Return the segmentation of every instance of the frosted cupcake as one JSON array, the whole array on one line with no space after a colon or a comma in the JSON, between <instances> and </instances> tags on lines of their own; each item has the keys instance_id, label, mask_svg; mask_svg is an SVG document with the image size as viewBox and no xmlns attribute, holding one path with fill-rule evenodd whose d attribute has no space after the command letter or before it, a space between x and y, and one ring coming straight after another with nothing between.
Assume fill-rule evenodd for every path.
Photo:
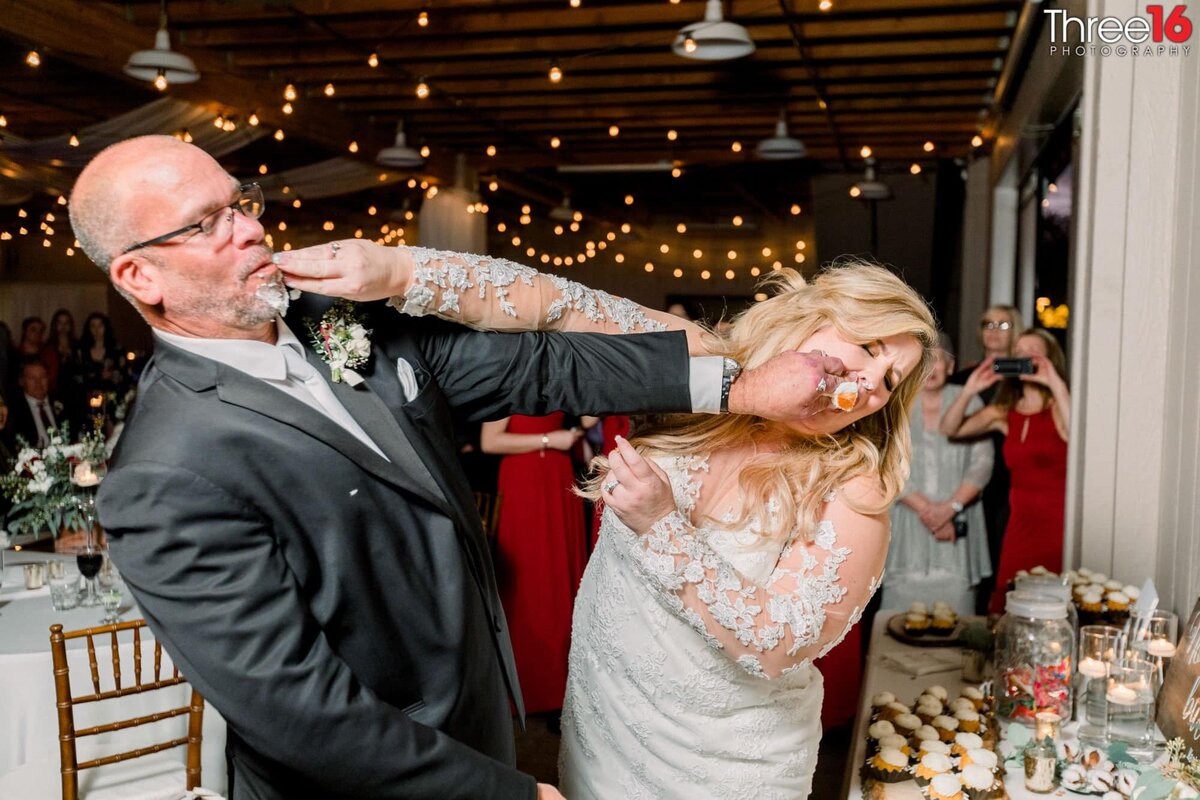
<instances>
[{"instance_id":1,"label":"frosted cupcake","mask_svg":"<svg viewBox=\"0 0 1200 800\"><path fill-rule=\"evenodd\" d=\"M873 696L871 703L873 714L877 717L882 709L889 704L896 702L897 698L890 692L882 692Z\"/></svg>"},{"instance_id":2,"label":"frosted cupcake","mask_svg":"<svg viewBox=\"0 0 1200 800\"><path fill-rule=\"evenodd\" d=\"M948 690L944 687L940 685L932 685L925 690L924 694L934 696L944 703L948 700L949 696Z\"/></svg>"},{"instance_id":3,"label":"frosted cupcake","mask_svg":"<svg viewBox=\"0 0 1200 800\"><path fill-rule=\"evenodd\" d=\"M922 602L913 602L907 612L917 614L926 615L930 612L928 606Z\"/></svg>"},{"instance_id":4,"label":"frosted cupcake","mask_svg":"<svg viewBox=\"0 0 1200 800\"><path fill-rule=\"evenodd\" d=\"M1140 598L1140 590L1138 587L1131 585L1127 585L1122 587L1121 591L1128 597L1133 604Z\"/></svg>"},{"instance_id":5,"label":"frosted cupcake","mask_svg":"<svg viewBox=\"0 0 1200 800\"><path fill-rule=\"evenodd\" d=\"M943 636L947 636L952 633L957 623L957 616L951 611L934 612L929 630L930 635Z\"/></svg>"},{"instance_id":6,"label":"frosted cupcake","mask_svg":"<svg viewBox=\"0 0 1200 800\"><path fill-rule=\"evenodd\" d=\"M994 752L986 749L972 749L963 754L960 758L959 768L962 769L973 764L981 766L994 773L996 772L998 764L998 757Z\"/></svg>"},{"instance_id":7,"label":"frosted cupcake","mask_svg":"<svg viewBox=\"0 0 1200 800\"><path fill-rule=\"evenodd\" d=\"M941 702L931 696L923 696L918 703L914 712L921 720L925 724L930 724L933 718L944 713L944 707Z\"/></svg>"},{"instance_id":8,"label":"frosted cupcake","mask_svg":"<svg viewBox=\"0 0 1200 800\"><path fill-rule=\"evenodd\" d=\"M908 764L908 756L898 750L886 747L870 758L867 763L866 773L868 777L886 783L897 783L905 780L909 777Z\"/></svg>"},{"instance_id":9,"label":"frosted cupcake","mask_svg":"<svg viewBox=\"0 0 1200 800\"><path fill-rule=\"evenodd\" d=\"M897 733L911 739L917 730L922 724L919 718L915 714L907 713L896 717L892 722Z\"/></svg>"},{"instance_id":10,"label":"frosted cupcake","mask_svg":"<svg viewBox=\"0 0 1200 800\"><path fill-rule=\"evenodd\" d=\"M890 734L880 737L876 750L890 749L894 749L898 750L907 756L912 757L914 752L905 738L898 734Z\"/></svg>"},{"instance_id":11,"label":"frosted cupcake","mask_svg":"<svg viewBox=\"0 0 1200 800\"><path fill-rule=\"evenodd\" d=\"M971 749L983 749L983 740L978 734L966 732L960 732L956 734L953 744L950 745L950 754L957 756L961 756Z\"/></svg>"},{"instance_id":12,"label":"frosted cupcake","mask_svg":"<svg viewBox=\"0 0 1200 800\"><path fill-rule=\"evenodd\" d=\"M918 757L926 753L934 752L949 756L951 753L951 747L939 739L921 740L917 753Z\"/></svg>"},{"instance_id":13,"label":"frosted cupcake","mask_svg":"<svg viewBox=\"0 0 1200 800\"><path fill-rule=\"evenodd\" d=\"M926 786L926 794L929 800L963 800L962 785L957 775L947 773L938 775Z\"/></svg>"},{"instance_id":14,"label":"frosted cupcake","mask_svg":"<svg viewBox=\"0 0 1200 800\"><path fill-rule=\"evenodd\" d=\"M964 697L959 697L950 702L947 707L947 713L952 715L962 710L978 710L974 703L970 698Z\"/></svg>"},{"instance_id":15,"label":"frosted cupcake","mask_svg":"<svg viewBox=\"0 0 1200 800\"><path fill-rule=\"evenodd\" d=\"M897 717L910 713L910 709L905 705L901 703L892 701L881 708L878 714L879 719L893 722Z\"/></svg>"},{"instance_id":16,"label":"frosted cupcake","mask_svg":"<svg viewBox=\"0 0 1200 800\"><path fill-rule=\"evenodd\" d=\"M953 741L959 727L959 723L956 718L945 715L940 715L931 722L932 726L937 732L941 740L948 743Z\"/></svg>"},{"instance_id":17,"label":"frosted cupcake","mask_svg":"<svg viewBox=\"0 0 1200 800\"><path fill-rule=\"evenodd\" d=\"M929 784L935 776L951 772L953 766L949 757L939 753L927 753L921 757L919 762L913 771L914 778L918 785L923 787Z\"/></svg>"},{"instance_id":18,"label":"frosted cupcake","mask_svg":"<svg viewBox=\"0 0 1200 800\"><path fill-rule=\"evenodd\" d=\"M940 737L938 731L929 725L922 725L913 733L911 739L913 746L919 750L922 744L927 741L940 741Z\"/></svg>"},{"instance_id":19,"label":"frosted cupcake","mask_svg":"<svg viewBox=\"0 0 1200 800\"><path fill-rule=\"evenodd\" d=\"M963 790L967 800L990 800L995 797L999 796L996 791L997 780L995 775L984 767L977 765L970 765L963 769L960 774Z\"/></svg>"},{"instance_id":20,"label":"frosted cupcake","mask_svg":"<svg viewBox=\"0 0 1200 800\"><path fill-rule=\"evenodd\" d=\"M1124 587L1121 581L1114 579L1109 579L1102 584L1107 591L1119 591Z\"/></svg>"},{"instance_id":21,"label":"frosted cupcake","mask_svg":"<svg viewBox=\"0 0 1200 800\"><path fill-rule=\"evenodd\" d=\"M970 686L962 688L961 696L971 702L977 711L982 710L985 703L985 695L978 687Z\"/></svg>"},{"instance_id":22,"label":"frosted cupcake","mask_svg":"<svg viewBox=\"0 0 1200 800\"><path fill-rule=\"evenodd\" d=\"M1122 591L1114 590L1106 594L1104 600L1110 612L1117 613L1128 613L1130 605L1130 597Z\"/></svg>"},{"instance_id":23,"label":"frosted cupcake","mask_svg":"<svg viewBox=\"0 0 1200 800\"><path fill-rule=\"evenodd\" d=\"M982 727L980 715L975 710L960 710L953 715L958 722L957 730L971 733L978 733Z\"/></svg>"},{"instance_id":24,"label":"frosted cupcake","mask_svg":"<svg viewBox=\"0 0 1200 800\"><path fill-rule=\"evenodd\" d=\"M891 722L884 720L880 720L870 725L868 729L868 744L874 749L878 749L878 742L883 736L895 734L895 728Z\"/></svg>"},{"instance_id":25,"label":"frosted cupcake","mask_svg":"<svg viewBox=\"0 0 1200 800\"><path fill-rule=\"evenodd\" d=\"M909 612L905 617L904 622L904 629L907 634L911 636L922 636L929 630L930 622L928 615Z\"/></svg>"}]
</instances>

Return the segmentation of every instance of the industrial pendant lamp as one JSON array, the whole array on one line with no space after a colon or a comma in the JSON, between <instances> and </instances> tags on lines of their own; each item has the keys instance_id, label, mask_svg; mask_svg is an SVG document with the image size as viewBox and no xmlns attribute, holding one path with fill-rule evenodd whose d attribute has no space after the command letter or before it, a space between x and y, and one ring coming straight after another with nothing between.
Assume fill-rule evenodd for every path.
<instances>
[{"instance_id":1,"label":"industrial pendant lamp","mask_svg":"<svg viewBox=\"0 0 1200 800\"><path fill-rule=\"evenodd\" d=\"M760 141L756 148L757 157L764 160L787 160L803 158L807 153L806 146L798 139L789 136L786 120L786 112L782 109L777 123L774 135Z\"/></svg>"},{"instance_id":2,"label":"industrial pendant lamp","mask_svg":"<svg viewBox=\"0 0 1200 800\"><path fill-rule=\"evenodd\" d=\"M704 20L690 24L680 29L672 45L673 52L682 57L707 61L730 60L745 57L755 51L755 45L746 29L741 25L723 20L722 0L708 0Z\"/></svg>"},{"instance_id":3,"label":"industrial pendant lamp","mask_svg":"<svg viewBox=\"0 0 1200 800\"><path fill-rule=\"evenodd\" d=\"M401 168L412 168L422 166L425 160L418 152L406 144L406 138L403 128L402 120L398 125L394 145L383 149L376 155L376 161L386 166Z\"/></svg>"},{"instance_id":4,"label":"industrial pendant lamp","mask_svg":"<svg viewBox=\"0 0 1200 800\"><path fill-rule=\"evenodd\" d=\"M160 12L160 25L156 35L154 48L135 52L129 58L123 69L125 74L138 79L152 82L160 90L164 90L172 83L190 83L198 80L201 76L192 59L171 49L167 23L166 1L162 0Z\"/></svg>"}]
</instances>

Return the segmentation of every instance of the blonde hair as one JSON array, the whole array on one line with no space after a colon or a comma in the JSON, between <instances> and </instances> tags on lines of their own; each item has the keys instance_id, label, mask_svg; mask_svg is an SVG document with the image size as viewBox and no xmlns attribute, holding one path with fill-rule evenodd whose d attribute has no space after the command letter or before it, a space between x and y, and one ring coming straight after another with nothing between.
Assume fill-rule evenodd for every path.
<instances>
[{"instance_id":1,"label":"blonde hair","mask_svg":"<svg viewBox=\"0 0 1200 800\"><path fill-rule=\"evenodd\" d=\"M908 476L910 450L909 415L930 369L938 338L933 317L924 300L898 277L882 267L857 260L841 260L823 270L810 283L790 268L778 271L768 278L778 293L739 314L726 338L709 337L710 352L735 358L747 369L758 367L781 352L795 350L818 330L831 325L846 341L865 345L893 335L912 335L921 346L920 362L898 385L883 408L840 431L816 436L797 433L758 417L735 415L672 415L660 417L630 438L632 445L651 455L689 455L740 446L764 433L785 438L784 448L753 457L739 469L738 484L744 502L738 518L726 525L737 528L753 517L760 522L764 537L783 538L799 530L807 541L815 532L819 514L828 494L860 475L877 479L884 500L879 507L856 507L850 498L843 498L860 513L881 514L901 490ZM584 496L599 498L599 474L585 485ZM606 461L597 458L592 465L606 471ZM768 513L769 501L778 505Z\"/></svg>"},{"instance_id":2,"label":"blonde hair","mask_svg":"<svg viewBox=\"0 0 1200 800\"><path fill-rule=\"evenodd\" d=\"M1024 329L1024 321L1020 310L1015 306L1004 304L993 304L984 311L980 318L980 328L978 332L979 344L983 346L983 333L982 324L986 321L989 314L996 312L1006 315L1010 324L1009 335L1006 355L1011 357L1017 341Z\"/></svg>"}]
</instances>

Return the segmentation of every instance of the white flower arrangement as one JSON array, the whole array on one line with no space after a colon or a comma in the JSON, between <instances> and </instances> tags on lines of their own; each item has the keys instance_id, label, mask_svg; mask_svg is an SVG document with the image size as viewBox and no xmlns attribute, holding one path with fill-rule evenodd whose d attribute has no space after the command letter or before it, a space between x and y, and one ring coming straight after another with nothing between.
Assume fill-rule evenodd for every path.
<instances>
[{"instance_id":1,"label":"white flower arrangement","mask_svg":"<svg viewBox=\"0 0 1200 800\"><path fill-rule=\"evenodd\" d=\"M73 472L83 463L100 463L106 460L104 436L98 432L88 433L78 444L69 444L69 432L65 424L49 430L50 443L40 450L19 439L20 448L12 469L8 474L0 475L0 490L14 504L8 514L7 528L10 533L32 533L36 536L48 531L57 536L63 528L79 528L88 524L80 502L86 490L72 481Z\"/></svg>"},{"instance_id":2,"label":"white flower arrangement","mask_svg":"<svg viewBox=\"0 0 1200 800\"><path fill-rule=\"evenodd\" d=\"M368 362L371 354L370 331L363 326L361 314L357 306L346 300L337 300L330 306L317 325L308 324L313 345L331 370L331 379L335 382L345 382L351 386L356 386L364 380L355 370Z\"/></svg>"}]
</instances>

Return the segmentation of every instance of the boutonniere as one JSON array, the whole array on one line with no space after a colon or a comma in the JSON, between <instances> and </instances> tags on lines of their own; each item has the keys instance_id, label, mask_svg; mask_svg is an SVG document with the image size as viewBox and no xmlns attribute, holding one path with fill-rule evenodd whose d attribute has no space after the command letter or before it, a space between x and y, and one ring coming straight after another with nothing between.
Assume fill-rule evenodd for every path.
<instances>
[{"instance_id":1,"label":"boutonniere","mask_svg":"<svg viewBox=\"0 0 1200 800\"><path fill-rule=\"evenodd\" d=\"M307 324L313 345L331 370L331 377L334 382L345 382L351 386L356 386L364 380L354 369L368 363L371 352L370 332L362 323L363 318L359 309L354 303L340 298L330 306L317 325Z\"/></svg>"}]
</instances>

